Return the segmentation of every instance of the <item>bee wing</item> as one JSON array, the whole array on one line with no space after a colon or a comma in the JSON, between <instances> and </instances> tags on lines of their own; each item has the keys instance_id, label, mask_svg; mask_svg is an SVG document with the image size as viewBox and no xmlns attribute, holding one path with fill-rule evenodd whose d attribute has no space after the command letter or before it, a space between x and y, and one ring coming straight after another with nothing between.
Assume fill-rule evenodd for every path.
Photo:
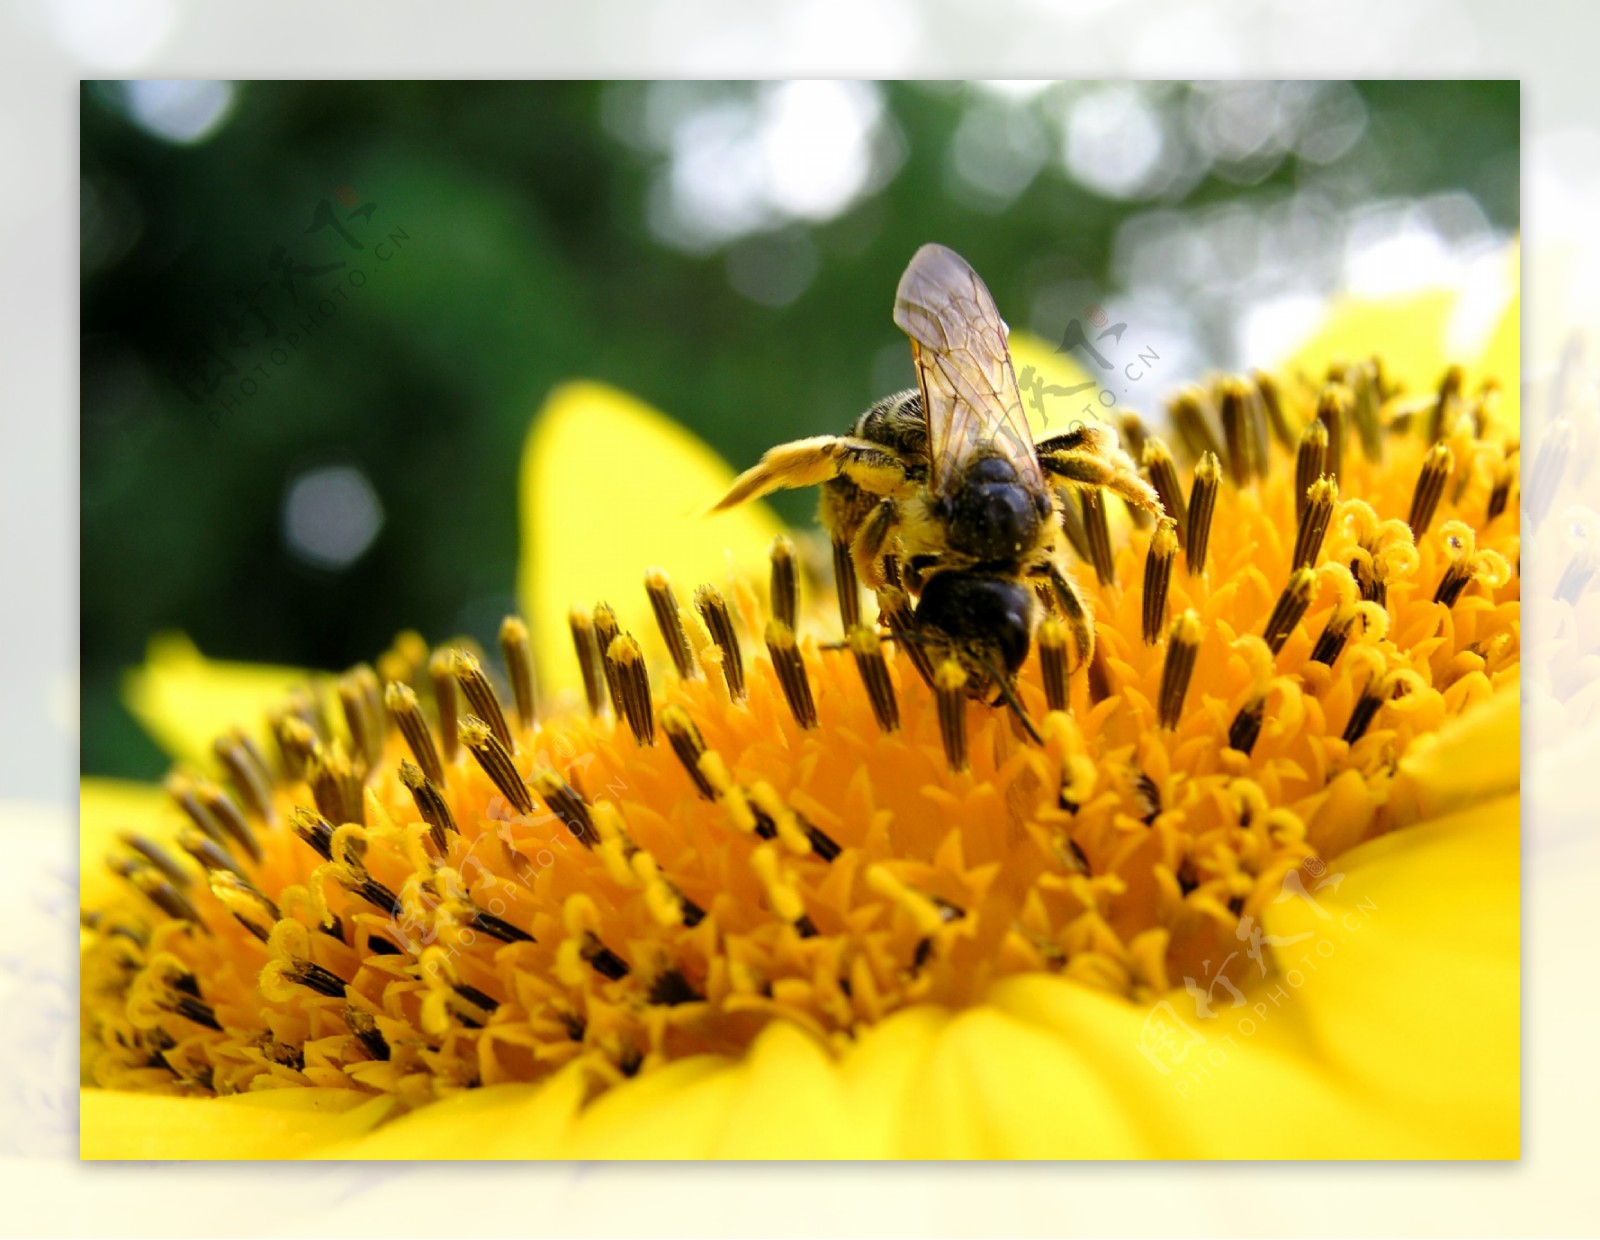
<instances>
[{"instance_id":1,"label":"bee wing","mask_svg":"<svg viewBox=\"0 0 1600 1240\"><path fill-rule=\"evenodd\" d=\"M1009 458L1023 484L1043 491L1045 484L1025 415L1006 340L1006 329L988 290L971 266L947 246L928 244L915 253L897 288L894 320L911 339L928 432L931 492L946 495L961 474L963 464L978 447L987 447Z\"/></svg>"}]
</instances>

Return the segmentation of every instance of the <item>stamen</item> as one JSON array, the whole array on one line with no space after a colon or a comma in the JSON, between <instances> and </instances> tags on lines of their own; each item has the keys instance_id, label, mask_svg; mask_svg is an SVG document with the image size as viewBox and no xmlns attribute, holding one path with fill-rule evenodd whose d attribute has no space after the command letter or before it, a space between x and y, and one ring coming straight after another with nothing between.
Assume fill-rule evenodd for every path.
<instances>
[{"instance_id":1,"label":"stamen","mask_svg":"<svg viewBox=\"0 0 1600 1240\"><path fill-rule=\"evenodd\" d=\"M533 786L550 810L576 839L587 848L594 848L597 838L595 828L589 807L583 796L555 771L547 769L537 773L533 780ZM666 711L663 715L664 727L666 722Z\"/></svg>"},{"instance_id":2,"label":"stamen","mask_svg":"<svg viewBox=\"0 0 1600 1240\"><path fill-rule=\"evenodd\" d=\"M699 674L679 610L679 605L667 574L661 568L652 568L646 573L645 586L657 624L679 676L685 680L697 678Z\"/></svg>"},{"instance_id":3,"label":"stamen","mask_svg":"<svg viewBox=\"0 0 1600 1240\"><path fill-rule=\"evenodd\" d=\"M1328 436L1325 473L1337 482L1341 481L1345 423L1350 403L1349 390L1338 384L1328 384L1323 389L1318 401L1316 417L1326 428Z\"/></svg>"},{"instance_id":4,"label":"stamen","mask_svg":"<svg viewBox=\"0 0 1600 1240\"><path fill-rule=\"evenodd\" d=\"M229 853L201 832L192 828L180 828L177 836L180 847L207 872L224 870L243 877L243 871ZM139 845L147 842L125 836L124 840L154 862L156 858ZM189 882L188 876L180 870L176 872L184 886Z\"/></svg>"},{"instance_id":5,"label":"stamen","mask_svg":"<svg viewBox=\"0 0 1600 1240\"><path fill-rule=\"evenodd\" d=\"M1445 442L1434 443L1425 456L1414 491L1407 522L1415 539L1420 539L1430 526L1448 481L1453 461L1451 450Z\"/></svg>"},{"instance_id":6,"label":"stamen","mask_svg":"<svg viewBox=\"0 0 1600 1240\"><path fill-rule=\"evenodd\" d=\"M746 694L741 650L729 607L721 593L713 586L707 584L698 588L695 595L696 608L721 654L721 667L730 697L736 701L743 700Z\"/></svg>"},{"instance_id":7,"label":"stamen","mask_svg":"<svg viewBox=\"0 0 1600 1240\"><path fill-rule=\"evenodd\" d=\"M192 822L210 837L219 842L223 840L223 828L206 807L201 804L198 797L198 782L182 772L173 772L165 780L163 786L165 791Z\"/></svg>"},{"instance_id":8,"label":"stamen","mask_svg":"<svg viewBox=\"0 0 1600 1240\"><path fill-rule=\"evenodd\" d=\"M598 973L609 980L615 981L627 976L630 971L629 964L609 948L592 932L585 932L579 954Z\"/></svg>"},{"instance_id":9,"label":"stamen","mask_svg":"<svg viewBox=\"0 0 1600 1240\"><path fill-rule=\"evenodd\" d=\"M181 888L189 886L193 876L155 842L130 832L122 832L117 836L122 843L141 855L175 886ZM192 839L206 843L217 853L225 857L225 853L204 834L191 828L180 828L179 839L186 851L190 851L184 840Z\"/></svg>"},{"instance_id":10,"label":"stamen","mask_svg":"<svg viewBox=\"0 0 1600 1240\"><path fill-rule=\"evenodd\" d=\"M194 785L194 794L200 804L222 828L226 838L214 837L221 846L228 847L229 840L239 845L255 863L261 861L263 855L261 846L241 809L222 788L207 781L200 781Z\"/></svg>"},{"instance_id":11,"label":"stamen","mask_svg":"<svg viewBox=\"0 0 1600 1240\"><path fill-rule=\"evenodd\" d=\"M371 1058L378 1061L388 1061L391 1053L390 1046L382 1033L378 1030L375 1019L368 1013L352 1006L347 1006L344 1011L346 1023L351 1032L362 1044Z\"/></svg>"},{"instance_id":12,"label":"stamen","mask_svg":"<svg viewBox=\"0 0 1600 1240\"><path fill-rule=\"evenodd\" d=\"M1523 486L1523 502L1535 526L1542 524L1561 485L1568 462L1572 455L1574 434L1571 421L1563 415L1557 414L1551 421Z\"/></svg>"},{"instance_id":13,"label":"stamen","mask_svg":"<svg viewBox=\"0 0 1600 1240\"><path fill-rule=\"evenodd\" d=\"M1092 558L1088 534L1084 524L1081 505L1074 502L1065 488L1058 487L1057 492L1063 500L1058 506L1059 523L1076 556L1084 562L1090 562Z\"/></svg>"},{"instance_id":14,"label":"stamen","mask_svg":"<svg viewBox=\"0 0 1600 1240\"><path fill-rule=\"evenodd\" d=\"M1198 459L1209 453L1219 459L1224 451L1205 415L1205 405L1210 402L1205 390L1191 383L1169 403L1170 419L1189 458Z\"/></svg>"},{"instance_id":15,"label":"stamen","mask_svg":"<svg viewBox=\"0 0 1600 1240\"><path fill-rule=\"evenodd\" d=\"M791 630L797 627L799 580L795 545L786 535L779 535L773 541L770 551L771 574L770 581L770 606L772 617Z\"/></svg>"},{"instance_id":16,"label":"stamen","mask_svg":"<svg viewBox=\"0 0 1600 1240\"><path fill-rule=\"evenodd\" d=\"M424 775L436 784L444 784L444 775L438 752L431 732L422 714L414 691L407 685L391 681L385 691L386 707Z\"/></svg>"},{"instance_id":17,"label":"stamen","mask_svg":"<svg viewBox=\"0 0 1600 1240\"><path fill-rule=\"evenodd\" d=\"M1312 569L1303 566L1294 572L1279 597L1266 623L1263 636L1271 653L1276 655L1302 619L1315 593L1316 575Z\"/></svg>"},{"instance_id":18,"label":"stamen","mask_svg":"<svg viewBox=\"0 0 1600 1240\"><path fill-rule=\"evenodd\" d=\"M168 881L157 871L149 866L121 859L113 859L108 863L113 872L122 877L170 918L190 922L198 926L203 925L199 912L184 892Z\"/></svg>"},{"instance_id":19,"label":"stamen","mask_svg":"<svg viewBox=\"0 0 1600 1240\"><path fill-rule=\"evenodd\" d=\"M503 619L498 636L502 654L506 667L520 724L525 731L532 731L536 723L536 692L530 635L526 624L520 617L512 615Z\"/></svg>"},{"instance_id":20,"label":"stamen","mask_svg":"<svg viewBox=\"0 0 1600 1240\"><path fill-rule=\"evenodd\" d=\"M526 785L517 771L507 746L486 722L469 713L462 720L460 725L461 739L485 773L511 804L522 814L532 813L533 803Z\"/></svg>"},{"instance_id":21,"label":"stamen","mask_svg":"<svg viewBox=\"0 0 1600 1240\"><path fill-rule=\"evenodd\" d=\"M264 942L268 940L271 928L279 919L281 915L277 905L251 884L232 871L218 868L209 872L208 877L211 892L239 923L256 938Z\"/></svg>"},{"instance_id":22,"label":"stamen","mask_svg":"<svg viewBox=\"0 0 1600 1240\"><path fill-rule=\"evenodd\" d=\"M339 677L337 690L351 738L352 751L367 771L374 770L381 764L384 740L383 716L381 710L374 713L368 681L376 678L370 667L362 665Z\"/></svg>"},{"instance_id":23,"label":"stamen","mask_svg":"<svg viewBox=\"0 0 1600 1240\"><path fill-rule=\"evenodd\" d=\"M1311 484L1302 506L1292 560L1292 569L1299 570L1314 567L1328 528L1338 496L1338 485L1332 478L1323 477Z\"/></svg>"},{"instance_id":24,"label":"stamen","mask_svg":"<svg viewBox=\"0 0 1600 1240\"><path fill-rule=\"evenodd\" d=\"M1510 456L1500 461L1496 466L1494 480L1486 511L1486 522L1492 522L1505 511L1508 503L1511 486L1517 475L1517 453L1514 449Z\"/></svg>"},{"instance_id":25,"label":"stamen","mask_svg":"<svg viewBox=\"0 0 1600 1240\"><path fill-rule=\"evenodd\" d=\"M685 708L676 703L662 708L661 724L668 737L670 745L703 799L715 800L715 791L698 765L707 748L703 737Z\"/></svg>"},{"instance_id":26,"label":"stamen","mask_svg":"<svg viewBox=\"0 0 1600 1240\"><path fill-rule=\"evenodd\" d=\"M452 672L451 651L440 649L430 657L428 667L434 690L436 705L439 718L439 733L444 762L454 762L459 749L458 734L458 716L455 681Z\"/></svg>"},{"instance_id":27,"label":"stamen","mask_svg":"<svg viewBox=\"0 0 1600 1240\"><path fill-rule=\"evenodd\" d=\"M1452 365L1447 370L1440 383L1429 420L1427 435L1429 443L1435 443L1447 434L1454 419L1459 413L1464 376L1461 366Z\"/></svg>"},{"instance_id":28,"label":"stamen","mask_svg":"<svg viewBox=\"0 0 1600 1240\"><path fill-rule=\"evenodd\" d=\"M638 745L651 745L655 744L653 707L647 670L642 652L636 640L630 634L622 634L612 641L606 653L607 667L613 682L619 706L619 713L625 717Z\"/></svg>"},{"instance_id":29,"label":"stamen","mask_svg":"<svg viewBox=\"0 0 1600 1240\"><path fill-rule=\"evenodd\" d=\"M332 839L334 832L332 824L322 815L304 807L295 807L291 817L291 825L294 832L326 861L332 861Z\"/></svg>"},{"instance_id":30,"label":"stamen","mask_svg":"<svg viewBox=\"0 0 1600 1240\"><path fill-rule=\"evenodd\" d=\"M1327 473L1328 430L1326 424L1314 418L1303 431L1297 452L1295 482L1296 520L1302 519L1309 501L1308 494L1310 487Z\"/></svg>"},{"instance_id":31,"label":"stamen","mask_svg":"<svg viewBox=\"0 0 1600 1240\"><path fill-rule=\"evenodd\" d=\"M1385 678L1375 675L1353 707L1351 716L1341 738L1347 743L1352 745L1365 734L1387 696L1380 691Z\"/></svg>"},{"instance_id":32,"label":"stamen","mask_svg":"<svg viewBox=\"0 0 1600 1240\"><path fill-rule=\"evenodd\" d=\"M1045 691L1048 709L1052 711L1064 711L1068 709L1069 677L1067 667L1067 652L1068 630L1064 621L1052 615L1040 625L1037 636L1042 681ZM1170 525L1170 519L1162 518L1163 523Z\"/></svg>"},{"instance_id":33,"label":"stamen","mask_svg":"<svg viewBox=\"0 0 1600 1240\"><path fill-rule=\"evenodd\" d=\"M575 606L569 613L569 624L579 665L590 715L598 715L604 705L606 690L604 668L592 615Z\"/></svg>"},{"instance_id":34,"label":"stamen","mask_svg":"<svg viewBox=\"0 0 1600 1240\"><path fill-rule=\"evenodd\" d=\"M452 656L451 669L473 715L486 725L508 753L514 751L515 743L498 698L478 659L469 651L457 649Z\"/></svg>"},{"instance_id":35,"label":"stamen","mask_svg":"<svg viewBox=\"0 0 1600 1240\"><path fill-rule=\"evenodd\" d=\"M842 627L847 634L860 622L860 604L859 587L849 541L835 538L832 543L834 576Z\"/></svg>"},{"instance_id":36,"label":"stamen","mask_svg":"<svg viewBox=\"0 0 1600 1240\"><path fill-rule=\"evenodd\" d=\"M622 719L624 712L619 687L615 678L615 669L608 655L612 645L620 633L619 625L613 609L607 604L602 602L596 606L593 617L596 640L611 702L613 715Z\"/></svg>"},{"instance_id":37,"label":"stamen","mask_svg":"<svg viewBox=\"0 0 1600 1240\"><path fill-rule=\"evenodd\" d=\"M803 728L809 729L815 727L818 721L807 672L791 627L778 619L772 619L766 627L766 640L771 660L786 700L797 723Z\"/></svg>"},{"instance_id":38,"label":"stamen","mask_svg":"<svg viewBox=\"0 0 1600 1240\"><path fill-rule=\"evenodd\" d=\"M1258 739L1264 718L1266 699L1264 695L1253 698L1242 706L1229 727L1228 746L1247 755L1251 753Z\"/></svg>"},{"instance_id":39,"label":"stamen","mask_svg":"<svg viewBox=\"0 0 1600 1240\"><path fill-rule=\"evenodd\" d=\"M289 781L297 782L304 778L304 763L310 752L310 742L315 737L308 724L287 706L272 708L268 713L269 726L278 747L281 763Z\"/></svg>"},{"instance_id":40,"label":"stamen","mask_svg":"<svg viewBox=\"0 0 1600 1240\"><path fill-rule=\"evenodd\" d=\"M1170 730L1175 729L1180 719L1196 660L1201 636L1199 617L1195 611L1189 609L1173 623L1168 633L1168 645L1160 682L1158 715L1160 727Z\"/></svg>"},{"instance_id":41,"label":"stamen","mask_svg":"<svg viewBox=\"0 0 1600 1240\"><path fill-rule=\"evenodd\" d=\"M1176 521L1170 516L1164 516L1159 521L1149 543L1144 572L1142 620L1142 633L1145 644L1154 645L1159 639L1164 624L1172 568L1179 545Z\"/></svg>"},{"instance_id":42,"label":"stamen","mask_svg":"<svg viewBox=\"0 0 1600 1240\"><path fill-rule=\"evenodd\" d=\"M1174 521L1176 534L1181 548L1186 533L1187 525L1187 506L1174 461L1165 443L1159 438L1153 437L1148 441L1143 454L1143 464L1158 495L1166 515Z\"/></svg>"},{"instance_id":43,"label":"stamen","mask_svg":"<svg viewBox=\"0 0 1600 1240\"><path fill-rule=\"evenodd\" d=\"M1258 369L1251 371L1251 377L1262 400L1272 433L1285 452L1295 452L1297 445L1297 438L1290 426L1285 415L1276 381L1267 372Z\"/></svg>"},{"instance_id":44,"label":"stamen","mask_svg":"<svg viewBox=\"0 0 1600 1240\"><path fill-rule=\"evenodd\" d=\"M236 731L232 734L217 737L213 745L213 751L227 772L249 811L269 824L276 821L270 773L253 752L253 746L248 745L242 733Z\"/></svg>"},{"instance_id":45,"label":"stamen","mask_svg":"<svg viewBox=\"0 0 1600 1240\"><path fill-rule=\"evenodd\" d=\"M1309 657L1310 661L1319 662L1331 668L1335 664L1347 641L1351 628L1359 613L1353 605L1340 603L1333 610Z\"/></svg>"},{"instance_id":46,"label":"stamen","mask_svg":"<svg viewBox=\"0 0 1600 1240\"><path fill-rule=\"evenodd\" d=\"M1113 584L1115 578L1108 520L1103 496L1099 488L1089 488L1082 492L1080 498L1084 528L1092 562L1101 585L1106 586Z\"/></svg>"},{"instance_id":47,"label":"stamen","mask_svg":"<svg viewBox=\"0 0 1600 1240\"><path fill-rule=\"evenodd\" d=\"M363 782L340 741L335 740L328 746L319 745L313 750L307 771L307 781L310 785L315 803L320 812L336 823L365 823L365 807L363 793Z\"/></svg>"},{"instance_id":48,"label":"stamen","mask_svg":"<svg viewBox=\"0 0 1600 1240\"><path fill-rule=\"evenodd\" d=\"M936 672L935 683L940 730L949 768L955 772L967 770L966 698L966 674L956 659L948 658L941 663Z\"/></svg>"},{"instance_id":49,"label":"stamen","mask_svg":"<svg viewBox=\"0 0 1600 1240\"><path fill-rule=\"evenodd\" d=\"M1145 424L1137 414L1127 411L1119 418L1119 426L1124 448L1128 455L1135 460L1141 459L1145 445L1149 437Z\"/></svg>"},{"instance_id":50,"label":"stamen","mask_svg":"<svg viewBox=\"0 0 1600 1240\"><path fill-rule=\"evenodd\" d=\"M881 731L888 733L899 729L899 716L897 698L888 671L879 636L874 627L858 624L849 630L848 641L876 721Z\"/></svg>"},{"instance_id":51,"label":"stamen","mask_svg":"<svg viewBox=\"0 0 1600 1240\"><path fill-rule=\"evenodd\" d=\"M917 637L913 610L908 596L897 587L887 587L878 594L881 622L887 624L896 642L897 649L905 653L930 689L934 687L934 669L927 650Z\"/></svg>"},{"instance_id":52,"label":"stamen","mask_svg":"<svg viewBox=\"0 0 1600 1240\"><path fill-rule=\"evenodd\" d=\"M1376 367L1372 360L1353 363L1346 368L1344 381L1352 393L1351 415L1359 433L1364 457L1376 464L1382 462L1384 440L1379 414L1381 399Z\"/></svg>"},{"instance_id":53,"label":"stamen","mask_svg":"<svg viewBox=\"0 0 1600 1240\"><path fill-rule=\"evenodd\" d=\"M1091 705L1096 705L1110 698L1114 692L1111 672L1106 660L1105 644L1096 642L1090 661L1087 676L1088 695Z\"/></svg>"},{"instance_id":54,"label":"stamen","mask_svg":"<svg viewBox=\"0 0 1600 1240\"><path fill-rule=\"evenodd\" d=\"M1224 432L1229 475L1234 485L1241 488L1248 482L1255 471L1257 449L1254 440L1253 411L1250 400L1251 394L1241 379L1230 377L1223 380L1220 386L1219 412Z\"/></svg>"},{"instance_id":55,"label":"stamen","mask_svg":"<svg viewBox=\"0 0 1600 1240\"><path fill-rule=\"evenodd\" d=\"M437 852L442 856L447 854L447 836L459 833L453 813L438 785L417 765L402 759L398 777L411 794L420 818L430 826L432 839Z\"/></svg>"},{"instance_id":56,"label":"stamen","mask_svg":"<svg viewBox=\"0 0 1600 1240\"><path fill-rule=\"evenodd\" d=\"M1208 452L1197 465L1189 503L1187 536L1185 540L1187 569L1191 577L1204 573L1210 532L1220 480L1220 465L1217 456Z\"/></svg>"}]
</instances>

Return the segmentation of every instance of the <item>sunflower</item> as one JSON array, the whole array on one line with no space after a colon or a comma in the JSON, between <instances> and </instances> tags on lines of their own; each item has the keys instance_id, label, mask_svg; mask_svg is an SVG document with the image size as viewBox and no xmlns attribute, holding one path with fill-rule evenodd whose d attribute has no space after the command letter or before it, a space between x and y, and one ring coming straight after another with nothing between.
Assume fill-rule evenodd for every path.
<instances>
[{"instance_id":1,"label":"sunflower","mask_svg":"<svg viewBox=\"0 0 1600 1240\"><path fill-rule=\"evenodd\" d=\"M1094 494L1072 500L1066 524L1098 639L1083 669L1061 617L1045 618L1017 689L1037 740L1009 713L966 700L958 669L892 637L900 599L878 598L888 630L850 624L862 601L813 586L811 542L758 507L705 519L733 472L683 431L622 393L588 382L558 389L534 424L524 459L525 614L505 621L494 660L465 641L431 648L414 634L342 677L215 664L172 637L130 681L129 704L181 762L162 790L84 782L81 1153L88 1158L745 1158L1516 1157L1518 1149L1518 721L1520 576L1515 261L1507 260L1506 303L1463 343L1461 305L1443 294L1343 309L1279 372L1215 377L1177 394L1167 437L1128 414L1119 423L1168 514L1152 522ZM1058 355L1018 334L1014 357L1061 387L1081 381Z\"/></svg>"}]
</instances>

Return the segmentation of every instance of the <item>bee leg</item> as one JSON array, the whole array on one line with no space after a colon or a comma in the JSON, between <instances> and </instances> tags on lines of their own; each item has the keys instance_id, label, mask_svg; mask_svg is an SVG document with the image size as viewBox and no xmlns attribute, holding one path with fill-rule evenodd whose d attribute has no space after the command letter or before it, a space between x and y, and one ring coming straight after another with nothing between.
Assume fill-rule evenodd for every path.
<instances>
[{"instance_id":1,"label":"bee leg","mask_svg":"<svg viewBox=\"0 0 1600 1240\"><path fill-rule=\"evenodd\" d=\"M1165 513L1154 488L1139 475L1131 459L1113 445L1063 446L1078 433L1074 432L1047 440L1038 446L1038 461L1046 472L1070 485L1084 488L1097 487L1109 490L1133 506L1159 516Z\"/></svg>"},{"instance_id":2,"label":"bee leg","mask_svg":"<svg viewBox=\"0 0 1600 1240\"><path fill-rule=\"evenodd\" d=\"M756 465L739 476L725 497L713 507L716 512L781 489L800 488L819 484L843 476L874 496L895 493L909 484L907 465L896 454L867 440L843 436L819 436L780 445L769 450Z\"/></svg>"},{"instance_id":3,"label":"bee leg","mask_svg":"<svg viewBox=\"0 0 1600 1240\"><path fill-rule=\"evenodd\" d=\"M1052 559L1039 570L1047 577L1059 608L1072 631L1079 662L1069 667L1069 674L1088 664L1092 658L1094 650L1094 637L1092 620L1079 592L1069 575L1056 560Z\"/></svg>"},{"instance_id":4,"label":"bee leg","mask_svg":"<svg viewBox=\"0 0 1600 1240\"><path fill-rule=\"evenodd\" d=\"M898 518L898 507L892 499L883 499L861 523L852 542L851 551L857 570L870 589L877 591L890 582L883 561L883 551L890 533Z\"/></svg>"}]
</instances>

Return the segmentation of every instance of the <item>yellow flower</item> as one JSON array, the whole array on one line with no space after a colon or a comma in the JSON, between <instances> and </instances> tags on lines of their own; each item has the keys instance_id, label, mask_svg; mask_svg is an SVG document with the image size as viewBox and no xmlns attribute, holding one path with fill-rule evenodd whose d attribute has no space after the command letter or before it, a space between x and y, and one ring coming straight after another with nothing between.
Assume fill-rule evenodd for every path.
<instances>
[{"instance_id":1,"label":"yellow flower","mask_svg":"<svg viewBox=\"0 0 1600 1240\"><path fill-rule=\"evenodd\" d=\"M1066 626L1047 619L1019 687L1042 744L867 629L840 636L803 571L809 547L779 539L771 566L778 619L764 587L773 519L760 509L702 519L732 472L655 414L597 384L562 388L535 426L524 466L525 598L536 632L511 618L500 635L509 691L496 691L477 651L434 651L407 635L378 662L289 697L260 739L239 731L201 748L185 723L215 724L227 678L168 691L161 664L194 668L193 652L168 643L133 692L143 716L192 766L155 791L85 785L82 1151L87 1158L1162 1157L1515 1157L1518 1149L1518 506L1515 433L1503 415L1515 371L1445 371L1429 348L1451 307L1441 300L1364 337L1334 322L1338 354L1188 389L1173 403L1173 445L1124 421L1173 519L1141 524L1112 502L1073 507L1079 582L1096 615L1096 657L1074 676ZM1018 336L1017 364L1072 387L1060 358Z\"/></svg>"}]
</instances>

